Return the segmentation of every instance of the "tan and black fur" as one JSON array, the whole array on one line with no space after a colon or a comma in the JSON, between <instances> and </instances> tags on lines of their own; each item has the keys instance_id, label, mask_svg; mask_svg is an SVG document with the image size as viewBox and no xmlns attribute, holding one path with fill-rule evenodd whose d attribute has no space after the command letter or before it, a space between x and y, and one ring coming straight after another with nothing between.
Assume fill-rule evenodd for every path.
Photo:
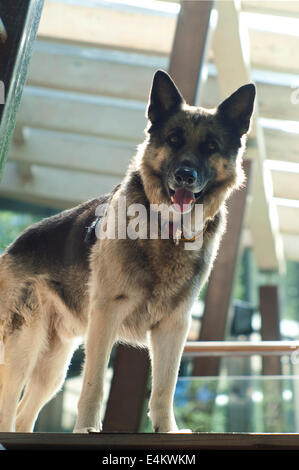
<instances>
[{"instance_id":1,"label":"tan and black fur","mask_svg":"<svg viewBox=\"0 0 299 470\"><path fill-rule=\"evenodd\" d=\"M190 322L189 312L193 301L208 278L225 225L225 201L231 191L243 182L241 160L254 103L255 89L252 84L243 86L214 110L188 106L169 76L164 71L158 71L154 77L147 114L149 119L145 142L141 144L122 183L107 196L89 201L38 223L27 229L9 246L0 259L0 339L5 345L5 362L0 367L0 431L31 431L40 409L59 389L63 382L73 352L81 337L86 341L86 357L82 390L78 406L78 415L75 432L101 429L100 420L104 375L113 344L118 340L149 347L152 364L152 392L150 402L150 415L154 431L167 432L177 430L172 404L179 365ZM176 186L175 173L182 165L192 170L196 177L192 184L197 203L203 203L206 228L201 249L189 251L184 249L184 243L175 244L172 239L98 239L95 235L95 224L101 222L94 213L100 202L107 202L116 208L118 199L125 196L128 204L139 203L147 207L151 204L171 204L171 195Z\"/></svg>"}]
</instances>

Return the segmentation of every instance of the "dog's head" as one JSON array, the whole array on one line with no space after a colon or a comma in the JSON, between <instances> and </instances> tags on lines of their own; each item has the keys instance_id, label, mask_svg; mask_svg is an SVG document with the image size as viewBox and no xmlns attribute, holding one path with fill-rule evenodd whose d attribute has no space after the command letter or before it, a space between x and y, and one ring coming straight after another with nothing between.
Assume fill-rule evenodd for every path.
<instances>
[{"instance_id":1,"label":"dog's head","mask_svg":"<svg viewBox=\"0 0 299 470\"><path fill-rule=\"evenodd\" d=\"M175 204L178 210L182 211L195 203L203 203L205 218L213 217L221 204L233 188L238 186L243 179L243 174L240 162L244 147L244 137L248 131L253 110L255 95L255 86L251 84L244 85L235 92L216 108L211 110L187 105L180 92L168 74L163 71L157 71L154 77L147 112L149 123L146 130L147 138L139 153L139 166L143 183L147 197L152 204Z\"/></svg>"}]
</instances>

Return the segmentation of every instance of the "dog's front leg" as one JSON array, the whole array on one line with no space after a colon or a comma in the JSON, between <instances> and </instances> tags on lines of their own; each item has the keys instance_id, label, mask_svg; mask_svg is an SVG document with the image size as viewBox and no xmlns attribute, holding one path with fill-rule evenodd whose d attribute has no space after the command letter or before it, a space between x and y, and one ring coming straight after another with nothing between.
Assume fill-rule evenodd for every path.
<instances>
[{"instance_id":1,"label":"dog's front leg","mask_svg":"<svg viewBox=\"0 0 299 470\"><path fill-rule=\"evenodd\" d=\"M103 395L105 372L113 345L116 339L119 325L119 317L116 312L112 312L110 308L104 308L99 306L95 306L90 313L85 354L85 360L82 389L78 405L78 415L75 427L73 432L80 433L84 433L101 430L101 425L100 418Z\"/></svg>"},{"instance_id":2,"label":"dog's front leg","mask_svg":"<svg viewBox=\"0 0 299 470\"><path fill-rule=\"evenodd\" d=\"M151 330L151 348L152 370L152 392L150 400L150 409L149 414L152 421L152 425L155 432L178 432L173 409L173 400L180 362L184 346L190 326L190 316L173 313L166 317L155 327Z\"/></svg>"}]
</instances>

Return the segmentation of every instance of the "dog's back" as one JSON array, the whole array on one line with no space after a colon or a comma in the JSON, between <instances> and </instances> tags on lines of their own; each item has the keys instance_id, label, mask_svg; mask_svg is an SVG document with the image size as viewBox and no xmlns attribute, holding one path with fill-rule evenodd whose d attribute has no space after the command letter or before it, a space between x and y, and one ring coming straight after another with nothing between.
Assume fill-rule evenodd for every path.
<instances>
[{"instance_id":1,"label":"dog's back","mask_svg":"<svg viewBox=\"0 0 299 470\"><path fill-rule=\"evenodd\" d=\"M32 283L42 282L58 296L65 306L76 314L80 314L81 300L78 296L82 297L83 285L88 281L89 261L89 252L94 241L91 237L87 238L88 230L95 218L96 207L104 200L96 198L71 209L43 220L26 229L6 250L0 259L0 264L4 278L11 278L14 291L19 291L18 297L20 302L17 315L21 316L22 304L29 301ZM0 317L8 314L2 310Z\"/></svg>"},{"instance_id":2,"label":"dog's back","mask_svg":"<svg viewBox=\"0 0 299 470\"><path fill-rule=\"evenodd\" d=\"M66 267L77 266L87 267L88 261L89 243L86 242L86 235L88 228L92 223L95 218L95 212L96 208L100 203L101 199L94 199L76 207L45 219L33 225L25 230L7 249L5 253L12 257L21 270L20 263L25 271L34 274L52 273L55 277L57 274L57 265Z\"/></svg>"}]
</instances>

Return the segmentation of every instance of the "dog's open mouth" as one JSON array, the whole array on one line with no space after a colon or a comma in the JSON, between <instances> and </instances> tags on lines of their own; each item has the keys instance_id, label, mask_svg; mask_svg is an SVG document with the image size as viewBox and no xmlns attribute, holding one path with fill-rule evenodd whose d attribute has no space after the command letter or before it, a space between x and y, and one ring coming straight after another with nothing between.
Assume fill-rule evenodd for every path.
<instances>
[{"instance_id":1,"label":"dog's open mouth","mask_svg":"<svg viewBox=\"0 0 299 470\"><path fill-rule=\"evenodd\" d=\"M187 213L191 211L194 204L197 198L200 194L201 193L194 193L186 188L182 188L175 190L170 189L169 188L171 200L172 201L174 210L181 213Z\"/></svg>"}]
</instances>

